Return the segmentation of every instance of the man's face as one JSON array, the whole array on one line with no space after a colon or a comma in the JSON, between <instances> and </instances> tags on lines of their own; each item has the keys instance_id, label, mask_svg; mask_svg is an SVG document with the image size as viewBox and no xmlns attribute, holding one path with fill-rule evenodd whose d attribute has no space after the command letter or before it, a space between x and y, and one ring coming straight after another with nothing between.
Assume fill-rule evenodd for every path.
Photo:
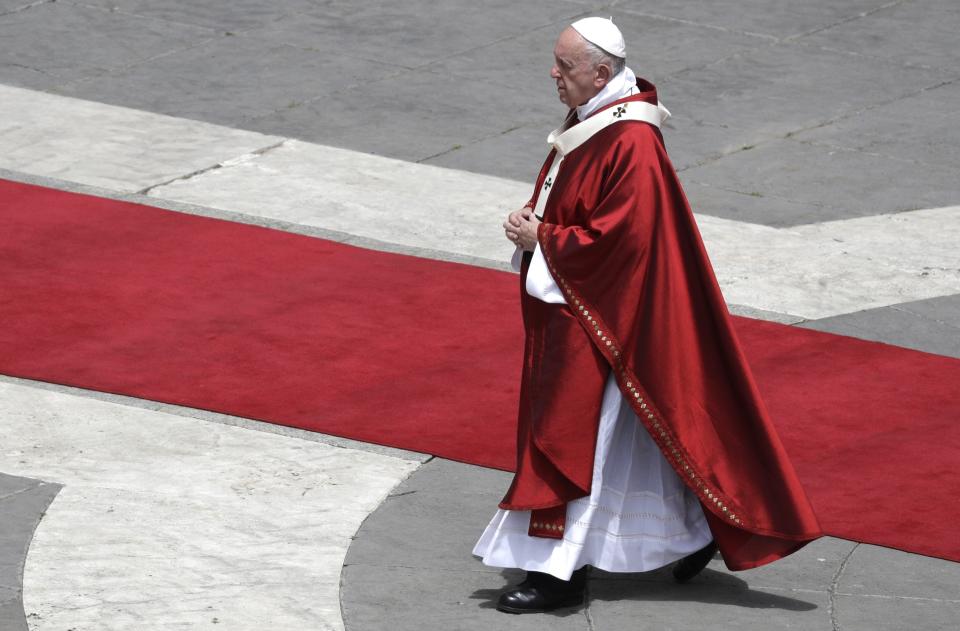
<instances>
[{"instance_id":1,"label":"man's face","mask_svg":"<svg viewBox=\"0 0 960 631\"><path fill-rule=\"evenodd\" d=\"M559 99L571 109L587 102L601 90L606 81L600 76L585 52L585 41L573 28L568 27L558 37L554 50L555 61L549 75L556 81Z\"/></svg>"}]
</instances>

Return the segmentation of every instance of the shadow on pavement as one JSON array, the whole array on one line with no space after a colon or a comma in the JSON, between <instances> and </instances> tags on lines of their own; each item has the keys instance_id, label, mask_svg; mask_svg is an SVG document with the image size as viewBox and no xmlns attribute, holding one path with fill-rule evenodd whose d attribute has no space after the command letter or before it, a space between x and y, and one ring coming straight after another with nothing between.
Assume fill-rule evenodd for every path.
<instances>
[{"instance_id":1,"label":"shadow on pavement","mask_svg":"<svg viewBox=\"0 0 960 631\"><path fill-rule=\"evenodd\" d=\"M775 609L790 611L809 611L819 608L815 603L750 588L746 581L726 573L708 569L690 583L681 585L674 582L668 568L645 573L613 574L591 568L588 586L588 601L592 603L612 601L623 601L694 602L727 605L746 608ZM497 599L504 589L521 581L524 573L517 570L505 570L499 573L504 580L500 586L475 590L469 598L480 601L478 607L485 609L495 609ZM583 606L562 609L546 614L556 617L566 617L580 612Z\"/></svg>"}]
</instances>

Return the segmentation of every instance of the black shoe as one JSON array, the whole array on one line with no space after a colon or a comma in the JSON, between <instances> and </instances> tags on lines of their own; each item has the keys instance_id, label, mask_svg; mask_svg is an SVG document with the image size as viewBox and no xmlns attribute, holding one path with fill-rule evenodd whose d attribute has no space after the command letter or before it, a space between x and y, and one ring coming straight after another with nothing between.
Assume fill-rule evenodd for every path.
<instances>
[{"instance_id":1,"label":"black shoe","mask_svg":"<svg viewBox=\"0 0 960 631\"><path fill-rule=\"evenodd\" d=\"M537 572L527 572L527 578L511 590L505 592L499 597L496 608L500 611L514 614L533 613L542 613L565 607L575 606L583 603L586 578L586 568L581 568L573 573L569 581L564 581L548 574Z\"/></svg>"},{"instance_id":2,"label":"black shoe","mask_svg":"<svg viewBox=\"0 0 960 631\"><path fill-rule=\"evenodd\" d=\"M673 569L673 575L675 580L680 583L684 583L692 579L702 571L713 557L717 550L717 544L712 540L707 546L683 558L677 562Z\"/></svg>"}]
</instances>

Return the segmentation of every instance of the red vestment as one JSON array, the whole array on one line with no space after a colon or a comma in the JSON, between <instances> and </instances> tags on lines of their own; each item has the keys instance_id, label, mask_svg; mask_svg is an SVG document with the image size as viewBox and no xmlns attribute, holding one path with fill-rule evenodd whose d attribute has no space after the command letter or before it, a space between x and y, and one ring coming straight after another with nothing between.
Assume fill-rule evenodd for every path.
<instances>
[{"instance_id":1,"label":"red vestment","mask_svg":"<svg viewBox=\"0 0 960 631\"><path fill-rule=\"evenodd\" d=\"M606 377L613 371L621 391L674 470L698 496L728 568L747 569L781 558L822 534L814 512L771 423L739 344L691 211L656 126L636 120L622 120L603 128L565 156L553 181L538 234L540 249L568 304L550 304L529 296L524 289L529 260L527 256L521 269L521 300L526 337L519 412L517 473L500 507L513 510L561 509L567 502L590 493L600 406ZM616 101L592 115L611 115L610 109L635 100L657 104L656 90L647 81L637 80L641 93ZM538 180L535 196L544 190L546 174L555 154L551 151Z\"/></svg>"}]
</instances>

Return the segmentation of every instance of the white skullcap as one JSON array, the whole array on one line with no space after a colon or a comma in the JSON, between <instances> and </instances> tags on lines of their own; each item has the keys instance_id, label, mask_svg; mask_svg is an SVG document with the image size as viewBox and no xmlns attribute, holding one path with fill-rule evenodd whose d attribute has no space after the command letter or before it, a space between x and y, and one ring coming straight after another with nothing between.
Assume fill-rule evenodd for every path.
<instances>
[{"instance_id":1,"label":"white skullcap","mask_svg":"<svg viewBox=\"0 0 960 631\"><path fill-rule=\"evenodd\" d=\"M571 27L579 33L584 39L616 57L626 58L625 43L621 32L611 19L596 17L587 17L572 23Z\"/></svg>"}]
</instances>

